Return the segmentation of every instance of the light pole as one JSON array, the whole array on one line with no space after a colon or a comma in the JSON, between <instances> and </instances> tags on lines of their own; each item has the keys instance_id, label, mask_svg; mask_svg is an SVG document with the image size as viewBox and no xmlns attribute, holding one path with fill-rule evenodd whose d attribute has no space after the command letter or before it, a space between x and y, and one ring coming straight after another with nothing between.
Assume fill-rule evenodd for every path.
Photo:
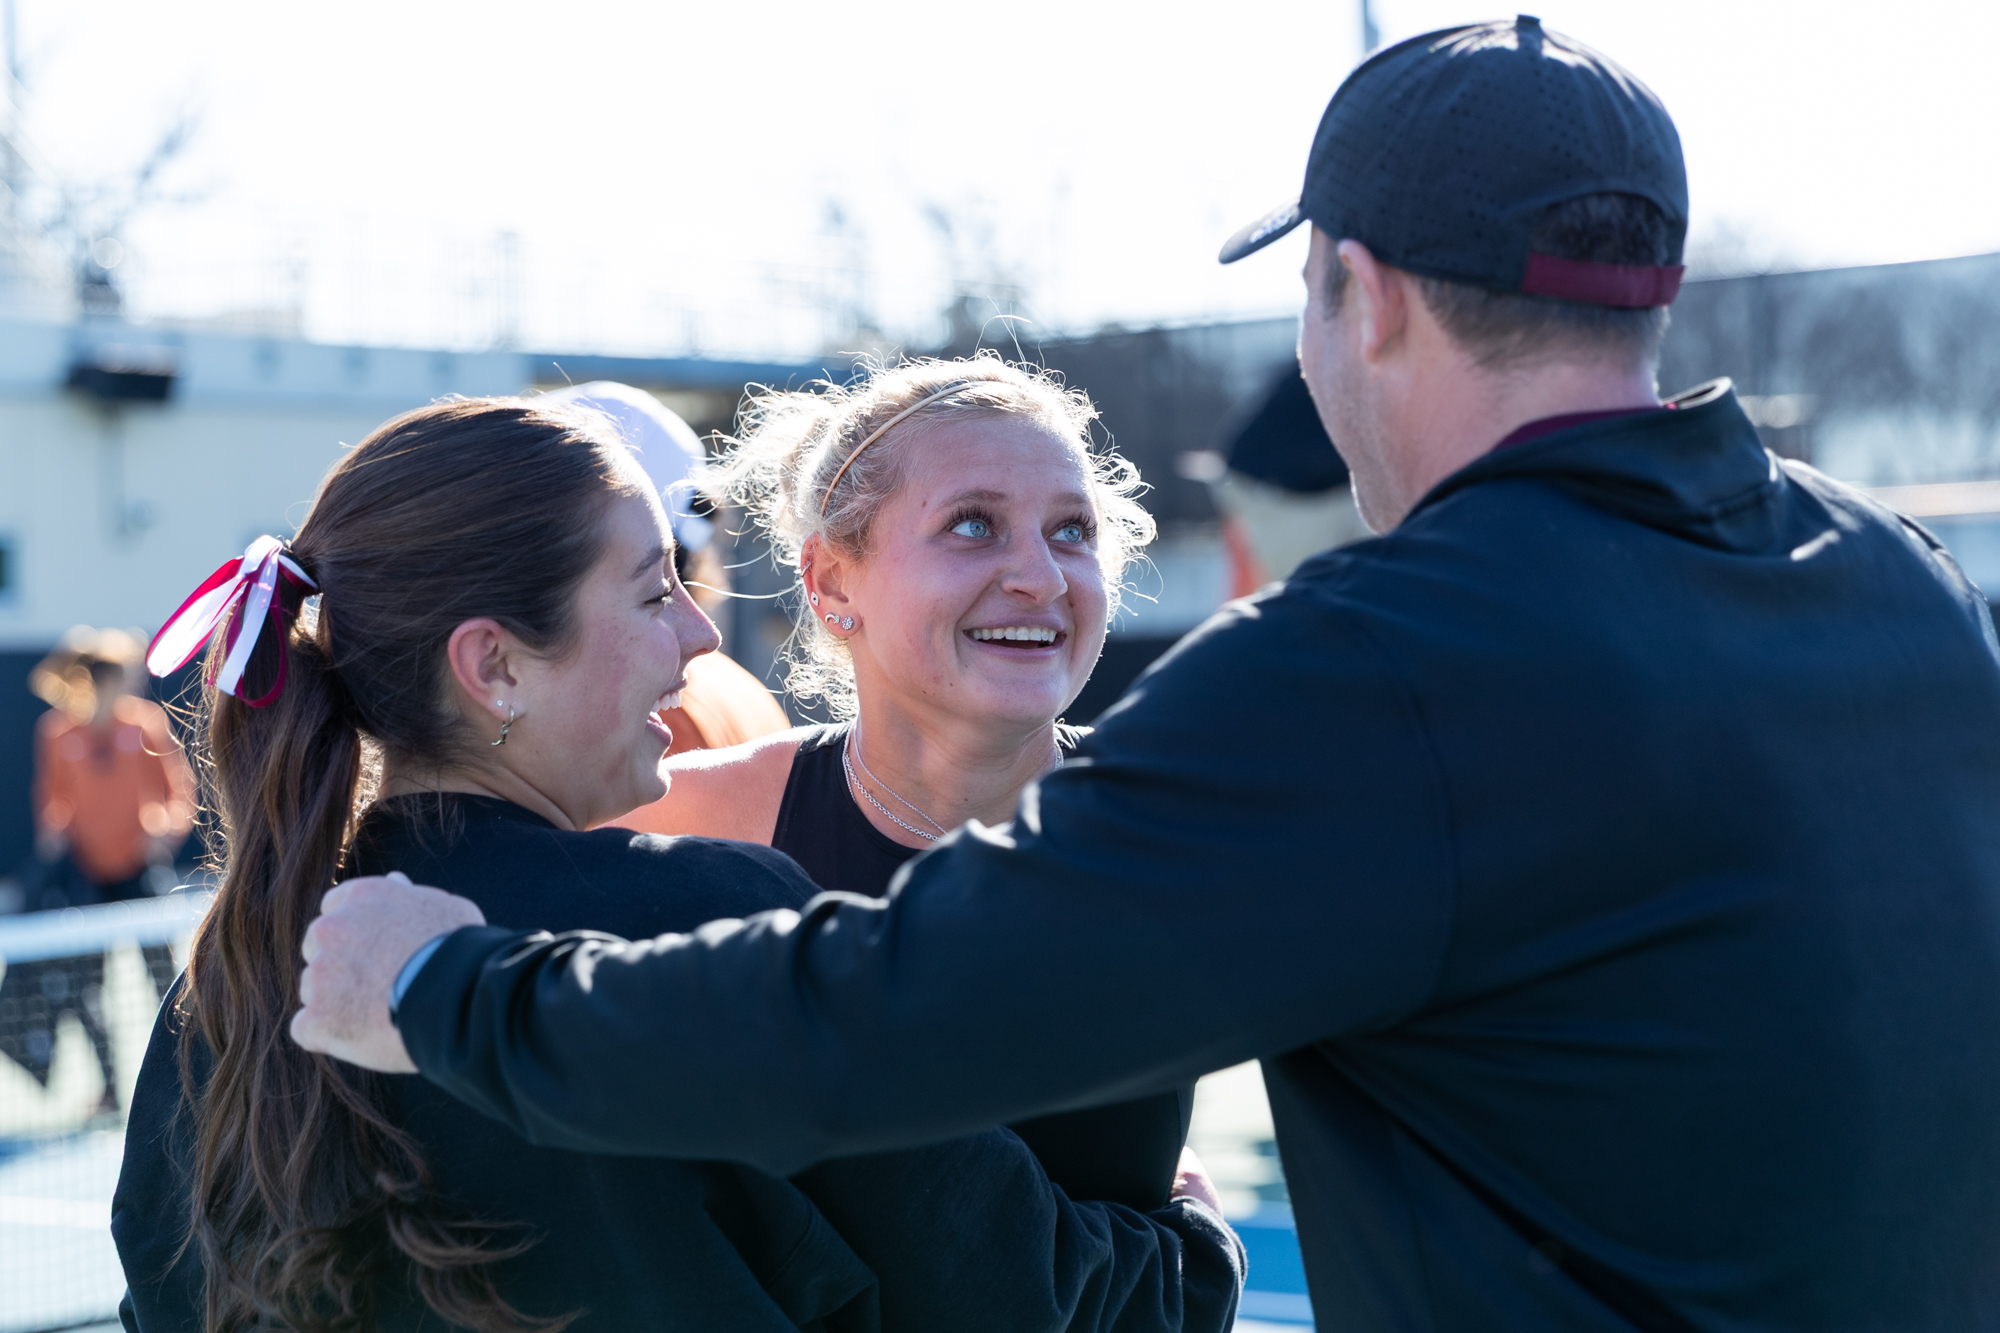
<instances>
[{"instance_id":1,"label":"light pole","mask_svg":"<svg viewBox=\"0 0 2000 1333\"><path fill-rule=\"evenodd\" d=\"M9 231L17 221L23 162L15 141L20 129L20 84L16 0L0 0L0 44L4 44L4 63L0 63L0 103L4 103L4 122L0 122L0 186L5 192L5 214L0 221Z\"/></svg>"}]
</instances>

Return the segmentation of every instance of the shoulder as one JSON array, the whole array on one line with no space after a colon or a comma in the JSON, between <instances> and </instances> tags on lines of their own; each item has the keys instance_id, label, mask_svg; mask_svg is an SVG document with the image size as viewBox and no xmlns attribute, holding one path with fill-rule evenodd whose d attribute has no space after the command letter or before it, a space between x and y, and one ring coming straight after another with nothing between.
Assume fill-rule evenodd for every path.
<instances>
[{"instance_id":1,"label":"shoulder","mask_svg":"<svg viewBox=\"0 0 2000 1333\"><path fill-rule=\"evenodd\" d=\"M1870 494L1830 476L1801 461L1780 458L1776 462L1788 481L1815 502L1818 508L1836 516L1842 541L1874 529L1876 535L1887 534L1895 541L1930 556L1951 559L1943 543L1921 523Z\"/></svg>"},{"instance_id":2,"label":"shoulder","mask_svg":"<svg viewBox=\"0 0 2000 1333\"><path fill-rule=\"evenodd\" d=\"M670 836L608 828L570 836L585 839L657 888L669 919L658 930L687 930L710 919L748 915L777 908L799 908L819 891L802 869L787 856L764 844L702 836Z\"/></svg>"},{"instance_id":3,"label":"shoulder","mask_svg":"<svg viewBox=\"0 0 2000 1333\"><path fill-rule=\"evenodd\" d=\"M1288 579L1227 603L1174 645L1141 676L1141 681L1164 674L1185 675L1195 666L1219 670L1227 663L1245 670L1246 676L1226 692L1230 698L1259 703L1255 671L1267 666L1286 671L1302 667L1315 676L1340 668L1344 659L1330 659L1323 654L1336 643L1351 640L1378 598L1375 587L1382 563L1350 549L1326 552L1307 561ZM1096 728L1076 737L1085 747L1104 724L1100 719Z\"/></svg>"},{"instance_id":4,"label":"shoulder","mask_svg":"<svg viewBox=\"0 0 2000 1333\"><path fill-rule=\"evenodd\" d=\"M738 745L784 731L790 726L783 709L766 686L732 659L717 651L692 659L686 666L688 683L682 706L710 745L718 748Z\"/></svg>"},{"instance_id":5,"label":"shoulder","mask_svg":"<svg viewBox=\"0 0 2000 1333\"><path fill-rule=\"evenodd\" d=\"M1795 552L1841 545L1880 551L1897 550L1894 558L1871 563L1869 585L1884 588L1904 585L1892 594L1901 604L1899 610L1913 609L1922 599L1925 585L1941 590L1995 655L2000 655L2000 642L1995 639L1993 617L1986 594L1969 578L1946 545L1920 522L1857 488L1830 477L1799 461L1776 460L1791 484L1814 501L1813 535L1793 548ZM1794 538L1806 538L1805 532L1796 532Z\"/></svg>"},{"instance_id":6,"label":"shoulder","mask_svg":"<svg viewBox=\"0 0 2000 1333\"><path fill-rule=\"evenodd\" d=\"M724 749L688 751L670 758L663 769L670 782L667 796L614 822L621 827L645 832L674 835L690 834L766 843L770 842L794 758L802 742L814 735L818 728L807 727L787 730Z\"/></svg>"},{"instance_id":7,"label":"shoulder","mask_svg":"<svg viewBox=\"0 0 2000 1333\"><path fill-rule=\"evenodd\" d=\"M1120 758L1144 767L1210 768L1200 783L1227 771L1240 783L1296 764L1299 773L1313 773L1336 753L1377 752L1382 762L1412 763L1429 748L1415 690L1400 658L1394 589L1386 585L1380 562L1348 550L1317 556L1286 581L1225 605L1149 667L1079 742L1074 756L1090 767L1118 766Z\"/></svg>"},{"instance_id":8,"label":"shoulder","mask_svg":"<svg viewBox=\"0 0 2000 1333\"><path fill-rule=\"evenodd\" d=\"M672 773L720 774L739 779L771 774L788 774L793 756L802 744L818 737L824 729L817 726L803 726L788 729L725 748L683 752L669 760L668 767Z\"/></svg>"},{"instance_id":9,"label":"shoulder","mask_svg":"<svg viewBox=\"0 0 2000 1333\"><path fill-rule=\"evenodd\" d=\"M570 832L527 820L472 811L455 828L414 828L408 820L385 820L366 827L365 855L357 856L354 868L364 874L399 869L416 880L473 899L493 924L517 929L600 930L632 939L690 930L709 920L799 906L816 891L791 860L767 847L698 837L665 837L618 828Z\"/></svg>"}]
</instances>

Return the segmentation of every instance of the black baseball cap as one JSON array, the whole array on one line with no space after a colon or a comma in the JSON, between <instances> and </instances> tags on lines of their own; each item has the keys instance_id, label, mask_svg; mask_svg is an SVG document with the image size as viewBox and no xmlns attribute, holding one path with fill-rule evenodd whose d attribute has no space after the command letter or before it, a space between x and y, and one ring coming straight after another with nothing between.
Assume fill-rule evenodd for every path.
<instances>
[{"instance_id":1,"label":"black baseball cap","mask_svg":"<svg viewBox=\"0 0 2000 1333\"><path fill-rule=\"evenodd\" d=\"M1522 15L1513 20L1441 30L1388 47L1357 67L1337 90L1318 127L1300 197L1240 230L1222 247L1220 263L1233 263L1310 221L1335 238L1360 240L1384 263L1410 272L1501 292L1518 292L1598 305L1639 308L1670 304L1678 292L1688 212L1686 176L1678 134L1664 106L1642 82L1601 54ZM1595 263L1531 252L1537 218L1547 206L1596 193L1624 193L1648 199L1663 211L1671 230L1669 265L1643 266Z\"/></svg>"}]
</instances>

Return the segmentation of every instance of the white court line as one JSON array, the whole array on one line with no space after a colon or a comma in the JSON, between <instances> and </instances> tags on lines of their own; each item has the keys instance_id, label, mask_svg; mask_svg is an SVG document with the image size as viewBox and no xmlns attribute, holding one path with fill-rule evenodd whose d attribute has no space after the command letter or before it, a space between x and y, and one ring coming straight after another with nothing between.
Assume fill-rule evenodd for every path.
<instances>
[{"instance_id":1,"label":"white court line","mask_svg":"<svg viewBox=\"0 0 2000 1333\"><path fill-rule=\"evenodd\" d=\"M13 1195L0 1195L0 1225L17 1225L55 1227L109 1232L110 1210L107 1203Z\"/></svg>"}]
</instances>

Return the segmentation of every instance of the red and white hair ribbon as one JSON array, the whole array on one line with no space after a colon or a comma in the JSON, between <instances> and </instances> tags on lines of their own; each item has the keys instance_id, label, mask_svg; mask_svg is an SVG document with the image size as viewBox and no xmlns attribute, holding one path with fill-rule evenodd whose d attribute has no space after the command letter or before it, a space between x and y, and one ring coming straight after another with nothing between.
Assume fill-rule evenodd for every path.
<instances>
[{"instance_id":1,"label":"red and white hair ribbon","mask_svg":"<svg viewBox=\"0 0 2000 1333\"><path fill-rule=\"evenodd\" d=\"M163 676L187 666L221 627L228 648L211 684L254 708L267 705L279 696L285 681L287 619L307 594L319 586L286 552L278 539L261 535L238 557L226 562L204 581L169 618L147 648L146 664L152 675Z\"/></svg>"}]
</instances>

